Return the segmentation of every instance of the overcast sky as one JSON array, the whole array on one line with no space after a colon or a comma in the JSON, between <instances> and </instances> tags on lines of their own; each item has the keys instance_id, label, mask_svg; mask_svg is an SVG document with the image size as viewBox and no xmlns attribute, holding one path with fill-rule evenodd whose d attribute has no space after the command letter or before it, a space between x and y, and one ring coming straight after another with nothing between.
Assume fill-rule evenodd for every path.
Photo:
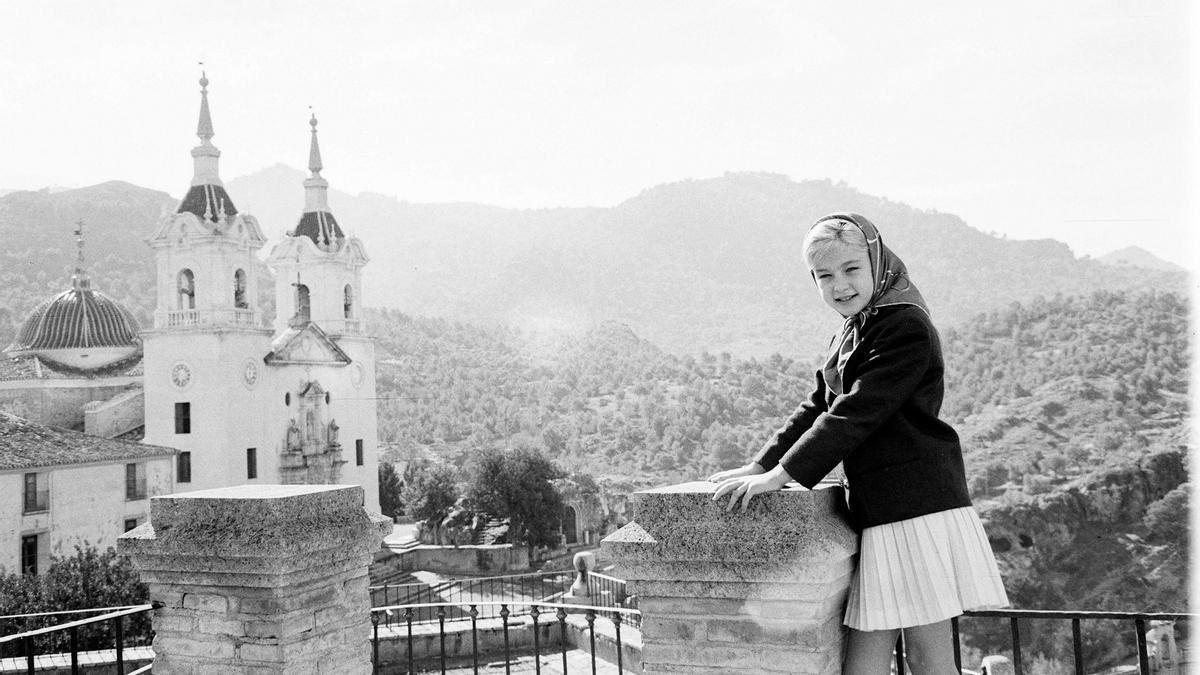
<instances>
[{"instance_id":1,"label":"overcast sky","mask_svg":"<svg viewBox=\"0 0 1200 675\"><path fill-rule=\"evenodd\" d=\"M380 192L413 202L474 201L514 207L611 206L659 183L745 171L781 172L797 180L829 178L889 199L960 215L973 227L1018 238L1052 236L1093 257L1132 244L1192 268L1194 217L1188 195L1193 176L1192 19L1184 1L860 2L733 1L473 2L49 2L0 3L3 147L0 189L82 186L116 178L182 196L190 180L201 60L210 80L210 101L225 180L281 162L301 169L307 161L309 105L319 117L326 176L337 190Z\"/></svg>"}]
</instances>

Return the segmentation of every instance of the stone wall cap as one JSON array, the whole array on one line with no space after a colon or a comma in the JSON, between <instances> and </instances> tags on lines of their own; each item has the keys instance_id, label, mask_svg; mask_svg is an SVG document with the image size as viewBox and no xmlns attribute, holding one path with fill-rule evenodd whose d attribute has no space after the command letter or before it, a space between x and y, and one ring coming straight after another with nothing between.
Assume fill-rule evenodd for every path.
<instances>
[{"instance_id":1,"label":"stone wall cap","mask_svg":"<svg viewBox=\"0 0 1200 675\"><path fill-rule=\"evenodd\" d=\"M327 485L310 485L306 484L296 485L272 484L245 484L241 485L174 493L165 496L172 498L186 499L275 499L355 488L360 486L335 484Z\"/></svg>"}]
</instances>

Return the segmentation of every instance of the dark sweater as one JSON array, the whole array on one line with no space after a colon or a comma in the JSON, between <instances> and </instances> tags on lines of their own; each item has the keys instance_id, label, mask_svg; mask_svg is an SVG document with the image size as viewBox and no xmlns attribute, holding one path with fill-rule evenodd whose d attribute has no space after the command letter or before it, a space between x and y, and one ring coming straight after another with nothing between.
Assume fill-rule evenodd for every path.
<instances>
[{"instance_id":1,"label":"dark sweater","mask_svg":"<svg viewBox=\"0 0 1200 675\"><path fill-rule=\"evenodd\" d=\"M956 432L938 417L944 391L944 369L939 338L928 316L921 309L908 305L883 308L865 322L860 343L844 367L844 393L839 396L827 391L821 369L817 371L817 387L754 457L768 471L781 463L790 478L811 489L841 461L848 479L850 511L856 527L869 527L970 505L960 444Z\"/></svg>"}]
</instances>

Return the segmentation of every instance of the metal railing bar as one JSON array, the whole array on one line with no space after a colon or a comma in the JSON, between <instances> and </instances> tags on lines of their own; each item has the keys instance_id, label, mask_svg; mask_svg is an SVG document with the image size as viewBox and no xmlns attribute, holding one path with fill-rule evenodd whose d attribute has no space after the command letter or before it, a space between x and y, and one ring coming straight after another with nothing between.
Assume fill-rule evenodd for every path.
<instances>
[{"instance_id":1,"label":"metal railing bar","mask_svg":"<svg viewBox=\"0 0 1200 675\"><path fill-rule=\"evenodd\" d=\"M530 615L532 619L533 627L534 655L535 675L540 675L540 630L539 623L540 611L537 606L533 606L530 611Z\"/></svg>"},{"instance_id":2,"label":"metal railing bar","mask_svg":"<svg viewBox=\"0 0 1200 675\"><path fill-rule=\"evenodd\" d=\"M596 659L595 623L596 612L590 609L585 612L586 621L589 628L589 634L591 658L592 675L596 675L597 670Z\"/></svg>"},{"instance_id":3,"label":"metal railing bar","mask_svg":"<svg viewBox=\"0 0 1200 675\"><path fill-rule=\"evenodd\" d=\"M953 652L955 667L957 671L961 672L962 668L961 651L961 646L960 641L961 639L959 623L959 617L952 617L951 622L953 641Z\"/></svg>"},{"instance_id":4,"label":"metal railing bar","mask_svg":"<svg viewBox=\"0 0 1200 675\"><path fill-rule=\"evenodd\" d=\"M1075 617L1072 621L1072 633L1073 649L1074 669L1075 675L1084 675L1083 665L1082 644L1080 619Z\"/></svg>"},{"instance_id":5,"label":"metal railing bar","mask_svg":"<svg viewBox=\"0 0 1200 675\"><path fill-rule=\"evenodd\" d=\"M119 615L112 618L114 627L116 654L116 663L117 675L124 675L124 662L123 615Z\"/></svg>"},{"instance_id":6,"label":"metal railing bar","mask_svg":"<svg viewBox=\"0 0 1200 675\"><path fill-rule=\"evenodd\" d=\"M117 606L98 608L64 610L45 612L23 614L5 615L0 615L0 620L31 618L69 614L96 613L142 608L148 605L125 605L123 606Z\"/></svg>"},{"instance_id":7,"label":"metal railing bar","mask_svg":"<svg viewBox=\"0 0 1200 675\"><path fill-rule=\"evenodd\" d=\"M506 675L510 675L510 667L511 657L510 648L509 627L508 620L509 612L507 604L502 604L500 612L504 644L505 664L505 671Z\"/></svg>"},{"instance_id":8,"label":"metal railing bar","mask_svg":"<svg viewBox=\"0 0 1200 675\"><path fill-rule=\"evenodd\" d=\"M78 632L78 626L73 626L69 628L69 636L71 651L71 665L72 675L79 675Z\"/></svg>"},{"instance_id":9,"label":"metal railing bar","mask_svg":"<svg viewBox=\"0 0 1200 675\"><path fill-rule=\"evenodd\" d=\"M115 618L147 611L152 609L152 604L144 604L97 616L57 625L0 637L0 644L24 638L47 634L68 629L74 626L81 626L101 622Z\"/></svg>"},{"instance_id":10,"label":"metal railing bar","mask_svg":"<svg viewBox=\"0 0 1200 675\"><path fill-rule=\"evenodd\" d=\"M1014 616L1010 618L1010 626L1012 642L1013 656L1013 662L1015 675L1023 675L1023 670L1021 654L1021 649L1019 625L1019 618Z\"/></svg>"},{"instance_id":11,"label":"metal railing bar","mask_svg":"<svg viewBox=\"0 0 1200 675\"><path fill-rule=\"evenodd\" d=\"M1145 635L1145 628L1146 624L1144 619L1135 619L1135 625L1137 646L1139 665L1139 673L1142 675L1150 675L1150 670L1146 640Z\"/></svg>"},{"instance_id":12,"label":"metal railing bar","mask_svg":"<svg viewBox=\"0 0 1200 675\"><path fill-rule=\"evenodd\" d=\"M441 605L438 609L437 615L439 620L440 661L442 675L446 674L446 659L445 640L446 636L445 629L445 607Z\"/></svg>"},{"instance_id":13,"label":"metal railing bar","mask_svg":"<svg viewBox=\"0 0 1200 675\"><path fill-rule=\"evenodd\" d=\"M478 675L478 655L479 657L478 646L477 617L479 613L476 605L471 604L469 614L471 618L472 628L472 647L473 669L474 675Z\"/></svg>"},{"instance_id":14,"label":"metal railing bar","mask_svg":"<svg viewBox=\"0 0 1200 675\"><path fill-rule=\"evenodd\" d=\"M1001 610L975 610L964 612L963 616L974 617L1014 618L1031 619L1098 619L1131 620L1141 619L1148 620L1179 620L1200 619L1200 614L1190 613L1164 612L1148 613L1126 612L1092 611L1032 610L1010 609Z\"/></svg>"},{"instance_id":15,"label":"metal railing bar","mask_svg":"<svg viewBox=\"0 0 1200 675\"><path fill-rule=\"evenodd\" d=\"M128 675L144 675L151 672L153 667L153 662L129 673Z\"/></svg>"},{"instance_id":16,"label":"metal railing bar","mask_svg":"<svg viewBox=\"0 0 1200 675\"><path fill-rule=\"evenodd\" d=\"M617 661L618 669L618 675L623 675L623 664L622 655L623 649L620 630L621 626L621 615L618 613L611 617L611 620L615 628L616 638Z\"/></svg>"}]
</instances>

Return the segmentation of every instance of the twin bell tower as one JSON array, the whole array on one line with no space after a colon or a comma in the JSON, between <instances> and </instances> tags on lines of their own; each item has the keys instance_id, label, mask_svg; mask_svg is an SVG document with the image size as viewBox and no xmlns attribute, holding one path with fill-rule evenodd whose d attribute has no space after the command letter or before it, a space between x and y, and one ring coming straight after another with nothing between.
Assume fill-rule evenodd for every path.
<instances>
[{"instance_id":1,"label":"twin bell tower","mask_svg":"<svg viewBox=\"0 0 1200 675\"><path fill-rule=\"evenodd\" d=\"M268 329L259 283L270 283L257 254L267 241L256 218L239 211L219 176L220 151L212 142L214 131L208 98L208 79L202 75L197 147L192 148L193 175L190 187L175 213L164 216L147 242L155 253L157 298L153 328L144 332L145 442L177 448L176 491L185 491L245 484L358 484L364 487L368 509L378 510L374 341L364 333L361 272L368 259L361 241L345 234L328 206L328 181L323 178L316 117L310 119L309 177L303 182L305 205L295 224L272 249L265 262L274 272L274 321Z\"/></svg>"}]
</instances>

